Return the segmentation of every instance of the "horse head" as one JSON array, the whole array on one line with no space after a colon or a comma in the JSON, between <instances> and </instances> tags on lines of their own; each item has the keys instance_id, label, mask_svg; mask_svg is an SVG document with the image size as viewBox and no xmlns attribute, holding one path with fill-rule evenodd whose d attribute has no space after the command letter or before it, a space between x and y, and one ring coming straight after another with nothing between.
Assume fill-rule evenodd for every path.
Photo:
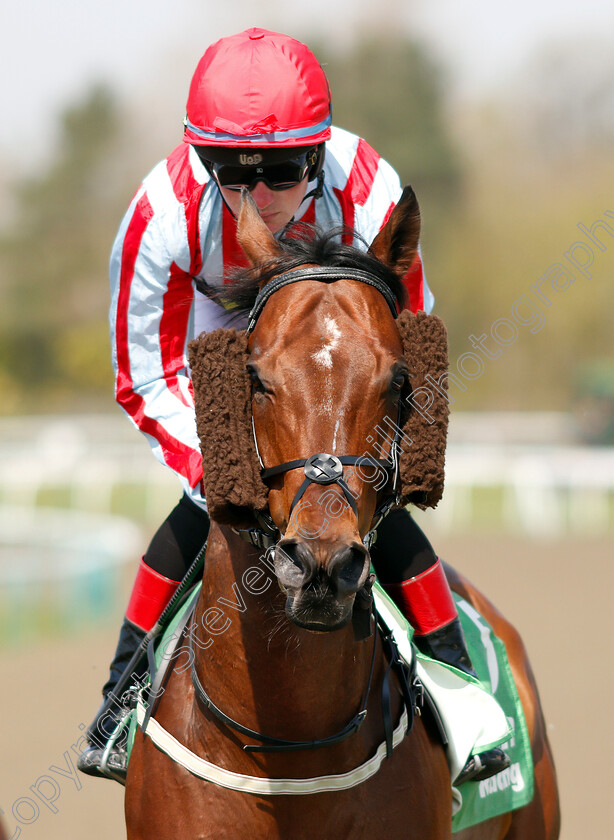
<instances>
[{"instance_id":1,"label":"horse head","mask_svg":"<svg viewBox=\"0 0 614 840\"><path fill-rule=\"evenodd\" d=\"M441 377L441 354L445 358L445 333L438 318L408 313L395 317L404 292L401 279L416 257L419 233L419 210L413 191L407 190L367 253L334 243L331 237L279 243L271 234L246 191L238 222L238 239L252 266L249 281L257 292L247 333L223 331L201 337L190 349L207 499L214 519L237 525L249 510L269 514L280 535L273 553L276 576L286 596L286 613L294 623L312 630L332 630L344 626L351 617L356 594L364 585L369 573L369 538L374 524L388 505L411 500L425 506L435 503L441 494L447 404L439 393L415 397L417 388L424 388L425 370ZM238 439L221 441L213 422L229 427L235 414L241 415L241 445L247 457L232 475L219 462L219 451L237 456ZM423 356L421 347L432 342L434 332L437 366ZM417 414L430 419L415 446ZM429 446L428 426L436 424L435 434ZM221 492L218 471L223 471L225 488ZM225 390L224 407L220 408L219 389Z\"/></svg>"}]
</instances>

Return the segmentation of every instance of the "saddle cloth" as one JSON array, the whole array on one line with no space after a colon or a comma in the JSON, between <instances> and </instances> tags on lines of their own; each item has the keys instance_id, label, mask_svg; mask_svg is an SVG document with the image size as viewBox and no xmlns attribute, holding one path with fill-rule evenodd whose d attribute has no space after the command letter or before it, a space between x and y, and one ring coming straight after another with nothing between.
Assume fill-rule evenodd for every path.
<instances>
[{"instance_id":1,"label":"saddle cloth","mask_svg":"<svg viewBox=\"0 0 614 840\"><path fill-rule=\"evenodd\" d=\"M446 750L452 780L454 780L470 756L499 745L510 757L512 766L489 779L479 782L466 782L459 788L452 786L453 806L453 833L529 803L533 797L534 779L531 748L524 714L510 668L504 643L494 635L489 623L466 601L453 592L472 662L479 677L479 682L454 668L417 652L417 674L438 710L448 742ZM407 660L415 650L411 645L412 628L382 588L376 583L373 590L376 605L381 617L394 634L401 656Z\"/></svg>"}]
</instances>

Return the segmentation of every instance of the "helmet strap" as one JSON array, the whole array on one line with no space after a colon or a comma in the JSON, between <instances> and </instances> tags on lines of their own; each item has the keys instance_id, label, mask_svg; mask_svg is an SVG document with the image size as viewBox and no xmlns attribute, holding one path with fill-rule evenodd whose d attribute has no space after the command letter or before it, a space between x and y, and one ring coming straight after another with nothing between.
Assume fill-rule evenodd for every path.
<instances>
[{"instance_id":1,"label":"helmet strap","mask_svg":"<svg viewBox=\"0 0 614 840\"><path fill-rule=\"evenodd\" d=\"M307 199L312 197L316 199L321 197L323 195L324 175L324 171L320 171L317 176L317 182L315 187L308 193L305 196L302 203Z\"/></svg>"},{"instance_id":2,"label":"helmet strap","mask_svg":"<svg viewBox=\"0 0 614 840\"><path fill-rule=\"evenodd\" d=\"M323 194L324 176L324 172L320 171L317 176L317 182L315 187L308 193L304 197L301 203L301 205L310 198L314 197L314 200L322 196ZM295 218L292 217L283 230L287 230L295 222Z\"/></svg>"}]
</instances>

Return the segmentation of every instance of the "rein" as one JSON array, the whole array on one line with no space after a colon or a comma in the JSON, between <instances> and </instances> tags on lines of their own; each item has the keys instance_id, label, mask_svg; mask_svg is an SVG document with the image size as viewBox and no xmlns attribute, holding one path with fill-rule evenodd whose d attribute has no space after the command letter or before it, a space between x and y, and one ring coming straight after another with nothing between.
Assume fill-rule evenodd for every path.
<instances>
[{"instance_id":1,"label":"rein","mask_svg":"<svg viewBox=\"0 0 614 840\"><path fill-rule=\"evenodd\" d=\"M399 678L404 711L407 720L406 735L411 731L415 714L419 715L422 702L422 689L416 677L416 664L415 655L407 665L400 654L392 632L382 621L379 615L372 607L371 612L376 622L368 679L359 710L349 723L335 734L324 738L301 741L282 739L264 734L243 725L224 713L212 700L205 690L196 670L196 661L193 638L194 616L191 610L192 619L188 633L188 644L191 678L197 701L227 726L251 738L260 741L262 745L248 744L243 746L244 752L286 752L321 749L341 743L360 729L368 713L368 700L371 692L379 638L381 637L383 648L388 662L382 684L382 713L385 735L386 753L389 758L393 751L394 731L391 712L391 697L389 679L392 670Z\"/></svg>"},{"instance_id":2,"label":"rein","mask_svg":"<svg viewBox=\"0 0 614 840\"><path fill-rule=\"evenodd\" d=\"M191 668L191 677L197 699L203 706L211 712L223 723L244 735L262 742L261 746L249 744L242 746L245 752L283 752L322 748L336 745L352 735L360 729L367 715L367 706L372 684L379 632L374 633L374 640L368 680L359 711L345 727L337 733L326 738L307 741L298 741L282 739L263 734L244 726L228 716L213 702L203 687L196 670L192 623L188 635L188 640ZM389 742L389 733L387 732L385 741Z\"/></svg>"}]
</instances>

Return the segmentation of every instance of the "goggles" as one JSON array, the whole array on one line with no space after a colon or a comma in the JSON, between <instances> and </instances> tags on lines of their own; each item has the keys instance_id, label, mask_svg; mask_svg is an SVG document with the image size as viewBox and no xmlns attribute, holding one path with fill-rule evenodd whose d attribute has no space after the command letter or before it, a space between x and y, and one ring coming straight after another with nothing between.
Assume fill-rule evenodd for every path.
<instances>
[{"instance_id":1,"label":"goggles","mask_svg":"<svg viewBox=\"0 0 614 840\"><path fill-rule=\"evenodd\" d=\"M311 149L294 158L281 162L268 164L264 163L248 166L227 164L210 161L201 157L202 162L220 187L236 191L246 188L251 191L260 180L271 190L278 191L290 189L296 186L305 179L317 159L317 149Z\"/></svg>"}]
</instances>

